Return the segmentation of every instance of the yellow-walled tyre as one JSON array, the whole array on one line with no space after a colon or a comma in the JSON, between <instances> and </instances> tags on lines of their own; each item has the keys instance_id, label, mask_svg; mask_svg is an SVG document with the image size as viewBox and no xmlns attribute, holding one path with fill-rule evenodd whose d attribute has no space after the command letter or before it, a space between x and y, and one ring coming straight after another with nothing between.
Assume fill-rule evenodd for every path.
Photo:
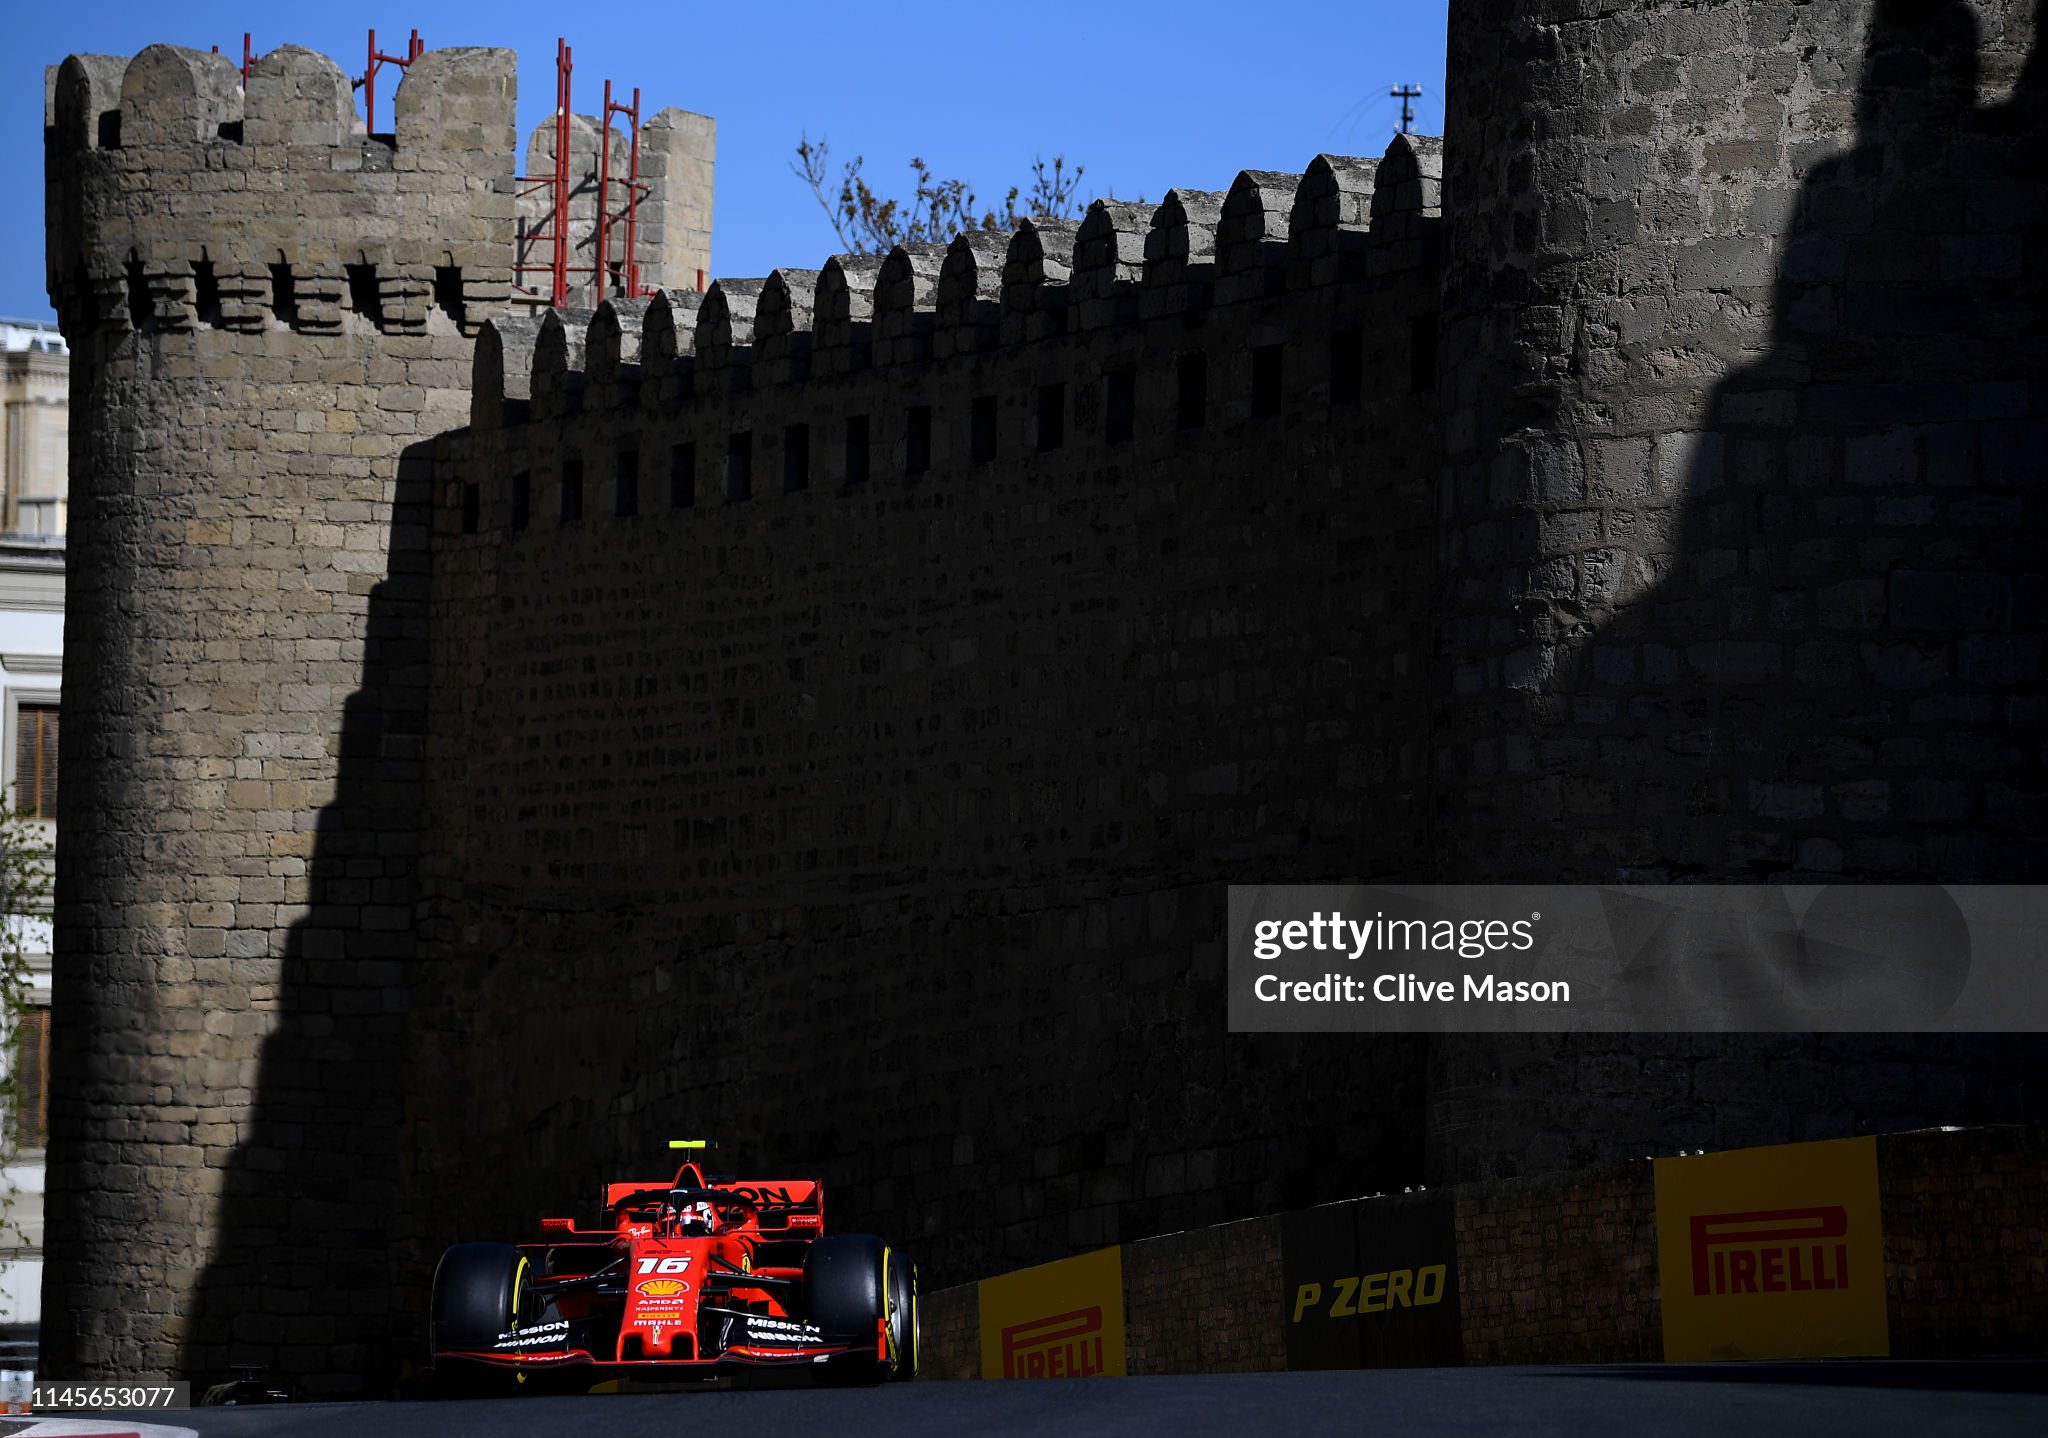
<instances>
[{"instance_id":1,"label":"yellow-walled tyre","mask_svg":"<svg viewBox=\"0 0 2048 1438\"><path fill-rule=\"evenodd\" d=\"M887 1321L891 1352L890 1380L909 1381L917 1375L921 1351L921 1333L916 1264L891 1247L885 1251L885 1285L889 1306Z\"/></svg>"},{"instance_id":2,"label":"yellow-walled tyre","mask_svg":"<svg viewBox=\"0 0 2048 1438\"><path fill-rule=\"evenodd\" d=\"M468 1243L448 1248L436 1270L432 1288L431 1341L436 1355L451 1349L488 1350L501 1334L519 1326L522 1304L531 1304L529 1263L512 1244ZM519 1375L494 1366L436 1358L437 1388L463 1395L516 1391Z\"/></svg>"}]
</instances>

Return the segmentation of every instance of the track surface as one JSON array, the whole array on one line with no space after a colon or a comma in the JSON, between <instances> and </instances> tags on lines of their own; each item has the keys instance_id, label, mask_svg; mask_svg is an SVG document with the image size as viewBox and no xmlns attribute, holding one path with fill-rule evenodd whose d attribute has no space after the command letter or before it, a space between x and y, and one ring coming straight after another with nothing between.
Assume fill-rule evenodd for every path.
<instances>
[{"instance_id":1,"label":"track surface","mask_svg":"<svg viewBox=\"0 0 2048 1438\"><path fill-rule=\"evenodd\" d=\"M427 1403L327 1404L135 1414L135 1419L231 1438L451 1438L570 1434L623 1438L670 1438L687 1431L739 1438L983 1435L1113 1435L1167 1433L1195 1438L1244 1438L1248 1434L1581 1435L1585 1434L1762 1435L2037 1435L2048 1433L2048 1360L2000 1362L1867 1362L1408 1370L1009 1382L934 1382L861 1390L713 1391ZM94 1426L111 1434L123 1426L115 1419Z\"/></svg>"}]
</instances>

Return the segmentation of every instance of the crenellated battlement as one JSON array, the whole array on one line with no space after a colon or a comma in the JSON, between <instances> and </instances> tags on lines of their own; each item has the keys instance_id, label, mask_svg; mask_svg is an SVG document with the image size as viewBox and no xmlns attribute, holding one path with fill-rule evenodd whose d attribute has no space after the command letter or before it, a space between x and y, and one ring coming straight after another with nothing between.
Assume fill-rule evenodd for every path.
<instances>
[{"instance_id":1,"label":"crenellated battlement","mask_svg":"<svg viewBox=\"0 0 2048 1438\"><path fill-rule=\"evenodd\" d=\"M396 92L392 133L367 136L355 111L348 78L333 60L297 46L280 46L255 60L245 92L236 66L218 55L157 44L133 57L73 56L49 72L46 102L49 160L49 289L69 328L257 330L273 324L317 335L354 325L391 334L423 334L437 315L470 335L508 302L514 234L510 163L514 143L515 57L506 49L431 49L410 67Z\"/></svg>"},{"instance_id":2,"label":"crenellated battlement","mask_svg":"<svg viewBox=\"0 0 2048 1438\"><path fill-rule=\"evenodd\" d=\"M1328 290L1403 273L1425 281L1436 261L1442 167L1441 140L1402 135L1379 160L1318 155L1301 175L1244 171L1226 194L1173 190L1157 206L1098 199L1080 220L1033 218L1009 234L969 231L946 245L899 245L885 255L832 255L820 269L777 269L764 279L720 279L701 297L666 291L648 303L495 322L478 348L473 423L490 431L606 410L768 393L793 415L804 402L790 387L825 384L874 371L892 371L891 383L921 383L906 372L967 362L982 365L1045 341L1117 329L1169 317L1182 326L1209 312ZM1414 315L1413 299L1383 319L1405 337ZM1182 338L1183 348L1205 343L1202 331Z\"/></svg>"}]
</instances>

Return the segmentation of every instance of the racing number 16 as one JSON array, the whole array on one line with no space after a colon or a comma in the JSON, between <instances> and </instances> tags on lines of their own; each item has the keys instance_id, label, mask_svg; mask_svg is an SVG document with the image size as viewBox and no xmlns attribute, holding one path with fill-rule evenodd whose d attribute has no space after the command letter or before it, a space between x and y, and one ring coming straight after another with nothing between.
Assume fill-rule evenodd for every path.
<instances>
[{"instance_id":1,"label":"racing number 16","mask_svg":"<svg viewBox=\"0 0 2048 1438\"><path fill-rule=\"evenodd\" d=\"M665 1274L674 1274L686 1272L689 1265L689 1256L678 1256L657 1259L652 1257L643 1258L638 1261L638 1274L643 1275L656 1273Z\"/></svg>"}]
</instances>

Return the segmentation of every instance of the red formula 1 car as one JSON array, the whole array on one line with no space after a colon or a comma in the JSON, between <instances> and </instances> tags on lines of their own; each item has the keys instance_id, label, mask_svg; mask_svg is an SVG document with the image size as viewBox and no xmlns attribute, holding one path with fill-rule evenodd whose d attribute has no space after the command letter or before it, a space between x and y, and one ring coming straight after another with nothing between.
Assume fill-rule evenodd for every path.
<instances>
[{"instance_id":1,"label":"red formula 1 car","mask_svg":"<svg viewBox=\"0 0 2048 1438\"><path fill-rule=\"evenodd\" d=\"M580 1230L570 1218L541 1219L542 1240L520 1244L464 1243L446 1250L433 1281L431 1340L437 1372L467 1379L552 1373L582 1384L618 1377L706 1376L739 1366L805 1366L857 1381L912 1378L917 1369L919 1338L915 1266L877 1236L823 1234L822 1189L815 1181L710 1179L692 1159L668 1179L610 1183L603 1192L604 1227ZM670 1148L704 1148L703 1141L679 1141Z\"/></svg>"}]
</instances>

